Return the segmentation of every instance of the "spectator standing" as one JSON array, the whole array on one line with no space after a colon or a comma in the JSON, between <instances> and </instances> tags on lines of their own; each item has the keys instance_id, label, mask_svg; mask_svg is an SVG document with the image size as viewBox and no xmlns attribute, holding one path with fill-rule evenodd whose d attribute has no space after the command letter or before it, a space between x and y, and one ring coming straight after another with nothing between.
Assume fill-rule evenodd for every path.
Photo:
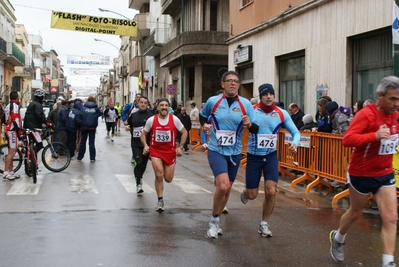
<instances>
[{"instance_id":1,"label":"spectator standing","mask_svg":"<svg viewBox=\"0 0 399 267\"><path fill-rule=\"evenodd\" d=\"M153 116L147 120L141 137L141 141L144 147L143 152L145 155L150 153L151 161L155 176L155 187L158 199L155 209L157 211L163 211L164 209L163 191L164 187L164 180L168 183L172 182L174 176L176 160L176 156L181 156L183 152L181 143L176 149L176 134L178 130L182 135L181 142L185 143L187 137L187 133L183 125L177 117L169 113L169 101L165 98L163 98L158 100L158 114ZM150 144L147 143L147 135L150 134Z\"/></svg>"},{"instance_id":2,"label":"spectator standing","mask_svg":"<svg viewBox=\"0 0 399 267\"><path fill-rule=\"evenodd\" d=\"M143 175L146 169L149 157L148 153L144 155L143 152L143 145L141 142L140 136L141 136L145 125L148 119L154 115L148 110L148 98L142 95L139 101L139 110L131 114L127 120L128 124L125 129L131 132L131 145L135 162L134 165L134 173L136 181L136 190L137 194L143 193L142 184ZM147 144L151 143L150 142L148 134L147 139Z\"/></svg>"},{"instance_id":3,"label":"spectator standing","mask_svg":"<svg viewBox=\"0 0 399 267\"><path fill-rule=\"evenodd\" d=\"M338 229L331 231L329 236L331 244L330 253L334 260L340 262L344 261L344 247L347 232L353 223L362 215L365 204L369 198L370 194L374 195L381 218L382 267L397 266L394 262L395 245L396 241L398 213L397 208L397 194L391 156L396 152L399 125L398 121L399 95L399 79L393 75L382 79L376 90L377 102L362 109L354 118L342 140L344 146L354 148L348 170L348 175L350 206L348 210L342 215Z\"/></svg>"},{"instance_id":4,"label":"spectator standing","mask_svg":"<svg viewBox=\"0 0 399 267\"><path fill-rule=\"evenodd\" d=\"M238 95L238 90L240 86L240 82L238 74L233 71L227 71L222 75L221 86L223 89L223 93L209 98L200 113L200 122L206 134L210 135L208 146L208 160L214 176L216 186L213 198L213 206L212 213L207 234L209 238L218 238L222 233L220 226L220 215L225 207L240 164L241 159L243 126L251 127L251 119L253 119L253 109L250 101Z\"/></svg>"},{"instance_id":5,"label":"spectator standing","mask_svg":"<svg viewBox=\"0 0 399 267\"><path fill-rule=\"evenodd\" d=\"M114 104L112 103L111 102L107 109L105 109L104 114L105 119L106 123L107 138L110 138L110 131L111 133L111 141L114 142L115 127L117 118L119 116L118 111L115 107L114 109Z\"/></svg>"},{"instance_id":6,"label":"spectator standing","mask_svg":"<svg viewBox=\"0 0 399 267\"><path fill-rule=\"evenodd\" d=\"M180 114L181 113L181 109L183 105L181 102L179 102L176 109L174 111L173 109L173 114L176 116Z\"/></svg>"},{"instance_id":7,"label":"spectator standing","mask_svg":"<svg viewBox=\"0 0 399 267\"><path fill-rule=\"evenodd\" d=\"M61 101L61 106L58 108L57 113L57 126L59 134L59 142L60 142L66 146L67 142L67 129L66 125L68 117L68 101L64 99L62 100Z\"/></svg>"},{"instance_id":8,"label":"spectator standing","mask_svg":"<svg viewBox=\"0 0 399 267\"><path fill-rule=\"evenodd\" d=\"M353 119L352 114L350 107L345 107L341 106L330 115L332 123L332 133L343 134L346 132L352 119Z\"/></svg>"},{"instance_id":9,"label":"spectator standing","mask_svg":"<svg viewBox=\"0 0 399 267\"><path fill-rule=\"evenodd\" d=\"M79 114L80 114L82 106L82 102L80 99L76 99L75 98L73 107L69 110L66 124L66 128L67 138L66 145L70 154L72 160L77 159L77 157L75 154L76 147L76 143L79 127L80 129L81 122Z\"/></svg>"},{"instance_id":10,"label":"spectator standing","mask_svg":"<svg viewBox=\"0 0 399 267\"><path fill-rule=\"evenodd\" d=\"M173 111L177 109L177 102L174 96L173 96L169 99L171 100L170 107L171 107Z\"/></svg>"},{"instance_id":11,"label":"spectator standing","mask_svg":"<svg viewBox=\"0 0 399 267\"><path fill-rule=\"evenodd\" d=\"M191 105L190 118L192 120L198 120L199 118L199 111L197 107L196 108L196 104L195 102L191 102L190 107Z\"/></svg>"},{"instance_id":12,"label":"spectator standing","mask_svg":"<svg viewBox=\"0 0 399 267\"><path fill-rule=\"evenodd\" d=\"M79 115L81 122L81 139L79 151L77 159L79 163L83 158L86 151L86 144L88 138L89 140L89 147L90 161L95 163L96 158L95 139L96 129L98 125L98 118L103 114L96 104L96 100L93 96L89 96L87 102L83 106Z\"/></svg>"},{"instance_id":13,"label":"spectator standing","mask_svg":"<svg viewBox=\"0 0 399 267\"><path fill-rule=\"evenodd\" d=\"M362 100L360 100L356 102L353 107L353 116L363 108L364 101Z\"/></svg>"},{"instance_id":14,"label":"spectator standing","mask_svg":"<svg viewBox=\"0 0 399 267\"><path fill-rule=\"evenodd\" d=\"M326 106L329 102L328 100L324 98L320 98L318 101L318 115L317 119L318 129L319 132L326 132L331 133L332 131L332 125L330 117L328 112ZM335 101L334 103L330 105L330 110L334 110L338 108L338 105Z\"/></svg>"},{"instance_id":15,"label":"spectator standing","mask_svg":"<svg viewBox=\"0 0 399 267\"><path fill-rule=\"evenodd\" d=\"M178 142L183 145L184 152L189 150L188 145L190 141L189 135L190 137L191 123L191 119L189 115L187 115L185 106L181 108L181 113L178 115L177 116L182 123L187 132L187 137L185 143L184 141L184 145L181 141L181 134L178 134Z\"/></svg>"},{"instance_id":16,"label":"spectator standing","mask_svg":"<svg viewBox=\"0 0 399 267\"><path fill-rule=\"evenodd\" d=\"M8 149L8 153L5 159L5 163L3 175L3 179L13 180L20 178L20 175L15 174L13 170L13 158L17 151L18 147L18 139L22 134L22 123L19 111L19 97L17 91L10 92L10 102L3 111L5 116L6 125L5 132L5 136L7 140Z\"/></svg>"},{"instance_id":17,"label":"spectator standing","mask_svg":"<svg viewBox=\"0 0 399 267\"><path fill-rule=\"evenodd\" d=\"M53 125L53 129L54 129L53 133L51 137L53 142L59 142L59 134L57 126L57 113L58 109L61 105L62 101L60 100L56 100L56 103L55 103L53 108L49 113L47 120L49 122Z\"/></svg>"},{"instance_id":18,"label":"spectator standing","mask_svg":"<svg viewBox=\"0 0 399 267\"><path fill-rule=\"evenodd\" d=\"M257 198L260 180L263 173L264 179L265 198L263 204L262 215L262 219L259 225L258 233L266 237L271 237L272 233L269 228L268 220L270 217L274 208L278 181L278 160L276 146L277 148L277 135L280 128L284 126L293 137L293 141L288 143L288 149L291 153L296 154L300 139L300 134L288 112L276 106L274 101L275 93L273 86L267 83L262 85L258 88L259 92L260 101L255 107L253 124L251 132L249 136L248 145L246 173L246 188L241 194L241 200L244 205L250 200Z\"/></svg>"},{"instance_id":19,"label":"spectator standing","mask_svg":"<svg viewBox=\"0 0 399 267\"><path fill-rule=\"evenodd\" d=\"M298 130L299 129L303 127L303 123L302 118L305 114L302 111L298 106L296 103L291 103L288 107L288 111L290 112L291 118Z\"/></svg>"}]
</instances>

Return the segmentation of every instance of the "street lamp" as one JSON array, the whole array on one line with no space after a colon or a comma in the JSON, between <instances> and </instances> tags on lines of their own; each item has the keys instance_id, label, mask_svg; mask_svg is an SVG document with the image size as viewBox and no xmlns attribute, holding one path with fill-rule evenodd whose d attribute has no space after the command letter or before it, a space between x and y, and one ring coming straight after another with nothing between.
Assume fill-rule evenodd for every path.
<instances>
[{"instance_id":1,"label":"street lamp","mask_svg":"<svg viewBox=\"0 0 399 267\"><path fill-rule=\"evenodd\" d=\"M125 81L124 72L123 74L125 67L125 65L124 56L120 49L120 48L117 47L113 44L107 41L95 38L93 39L96 41L98 41L106 43L116 48L121 56L122 58L122 68L121 72L122 80L122 91L124 94L124 85ZM115 99L115 91L114 93L114 101ZM122 102L124 102L123 100Z\"/></svg>"},{"instance_id":2,"label":"street lamp","mask_svg":"<svg viewBox=\"0 0 399 267\"><path fill-rule=\"evenodd\" d=\"M143 74L144 76L143 69L143 37L141 32L138 26L137 27L137 31L139 35L139 41L141 61L140 64L141 64L140 69L141 75L141 79L143 79ZM99 7L99 11L102 12L107 12L116 14L128 20L132 20L126 16L123 15L117 12L111 10L100 8ZM140 84L142 84L142 81L140 81Z\"/></svg>"}]
</instances>

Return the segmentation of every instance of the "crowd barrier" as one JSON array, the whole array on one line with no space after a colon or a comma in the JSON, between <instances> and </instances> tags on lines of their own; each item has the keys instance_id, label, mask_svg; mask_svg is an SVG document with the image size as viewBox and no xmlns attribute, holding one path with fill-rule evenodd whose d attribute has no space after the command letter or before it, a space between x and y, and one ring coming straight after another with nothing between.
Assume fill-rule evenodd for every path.
<instances>
[{"instance_id":1,"label":"crowd barrier","mask_svg":"<svg viewBox=\"0 0 399 267\"><path fill-rule=\"evenodd\" d=\"M344 147L342 144L342 135L338 134L315 132L307 132L301 131L301 137L299 145L297 149L297 154L292 154L288 149L288 142L292 142L292 137L287 130L281 129L278 134L278 139L277 148L279 164L279 171L282 175L286 175L292 179L290 186L292 189L298 184L304 182L308 182L304 192L309 193L313 187L325 186L329 192L332 192L332 185L327 181L330 180L345 184L346 182L347 170L351 155L352 147ZM242 153L244 158L240 161L242 168L246 169L246 160L247 146L249 135L249 131L245 127L242 139L243 145ZM335 195L332 199L332 204L337 204L340 199L349 195L349 188ZM294 171L301 173L299 177L295 178ZM326 181L325 178L329 179Z\"/></svg>"}]
</instances>

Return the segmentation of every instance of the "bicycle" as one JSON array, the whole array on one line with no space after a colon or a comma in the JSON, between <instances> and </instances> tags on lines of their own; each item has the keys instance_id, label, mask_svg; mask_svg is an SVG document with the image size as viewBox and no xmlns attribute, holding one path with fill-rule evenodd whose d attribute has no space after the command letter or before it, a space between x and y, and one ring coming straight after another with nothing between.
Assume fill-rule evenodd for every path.
<instances>
[{"instance_id":1,"label":"bicycle","mask_svg":"<svg viewBox=\"0 0 399 267\"><path fill-rule=\"evenodd\" d=\"M13 171L16 172L21 168L23 161L25 165L25 172L28 176L33 178L33 183L37 183L37 175L38 163L35 142L32 132L41 132L42 140L47 142L47 144L43 149L41 153L41 158L44 166L49 170L55 172L60 172L66 169L69 165L71 161L71 156L66 146L59 142L51 142L51 128L45 127L46 128L33 130L27 129L23 129L23 135L22 142L20 142L16 153L13 159ZM3 173L4 169L4 162L5 158L8 153L8 144L0 145L0 173Z\"/></svg>"}]
</instances>

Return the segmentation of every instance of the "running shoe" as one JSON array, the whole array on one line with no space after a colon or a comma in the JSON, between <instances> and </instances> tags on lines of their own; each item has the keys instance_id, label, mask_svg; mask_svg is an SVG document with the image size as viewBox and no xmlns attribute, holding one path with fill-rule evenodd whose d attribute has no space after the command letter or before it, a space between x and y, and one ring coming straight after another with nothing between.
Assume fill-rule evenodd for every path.
<instances>
[{"instance_id":1,"label":"running shoe","mask_svg":"<svg viewBox=\"0 0 399 267\"><path fill-rule=\"evenodd\" d=\"M4 179L13 180L18 179L12 174L7 174L4 178Z\"/></svg>"},{"instance_id":2,"label":"running shoe","mask_svg":"<svg viewBox=\"0 0 399 267\"><path fill-rule=\"evenodd\" d=\"M331 243L330 252L333 259L339 262L342 262L344 259L344 247L345 243L340 243L335 240L335 236L337 232L337 230L332 230L330 233L329 238ZM393 266L395 266L394 264Z\"/></svg>"},{"instance_id":3,"label":"running shoe","mask_svg":"<svg viewBox=\"0 0 399 267\"><path fill-rule=\"evenodd\" d=\"M9 174L15 177L14 179L19 179L21 176L17 174L13 173L11 173Z\"/></svg>"},{"instance_id":4,"label":"running shoe","mask_svg":"<svg viewBox=\"0 0 399 267\"><path fill-rule=\"evenodd\" d=\"M207 236L210 238L217 239L218 237L218 235L222 235L223 233L221 228L220 227L218 222L213 220L212 219L209 223L209 228L207 232Z\"/></svg>"},{"instance_id":5,"label":"running shoe","mask_svg":"<svg viewBox=\"0 0 399 267\"><path fill-rule=\"evenodd\" d=\"M225 206L222 212L222 213L227 214L229 213L229 211L227 207L228 206Z\"/></svg>"},{"instance_id":6,"label":"running shoe","mask_svg":"<svg viewBox=\"0 0 399 267\"><path fill-rule=\"evenodd\" d=\"M272 232L270 231L268 227L269 227L268 223L262 221L259 226L259 228L258 233L265 237L272 237Z\"/></svg>"},{"instance_id":7,"label":"running shoe","mask_svg":"<svg viewBox=\"0 0 399 267\"><path fill-rule=\"evenodd\" d=\"M144 192L142 188L142 185L140 184L138 184L136 190L137 194L140 194Z\"/></svg>"},{"instance_id":8,"label":"running shoe","mask_svg":"<svg viewBox=\"0 0 399 267\"><path fill-rule=\"evenodd\" d=\"M383 267L396 267L397 265L393 262L391 262L386 265L381 266Z\"/></svg>"},{"instance_id":9,"label":"running shoe","mask_svg":"<svg viewBox=\"0 0 399 267\"><path fill-rule=\"evenodd\" d=\"M160 201L159 199L155 208L156 211L164 211L164 203L163 199L160 199Z\"/></svg>"},{"instance_id":10,"label":"running shoe","mask_svg":"<svg viewBox=\"0 0 399 267\"><path fill-rule=\"evenodd\" d=\"M248 203L248 199L245 194L244 191L241 193L241 197L239 198L241 198L241 202L244 204L247 204Z\"/></svg>"}]
</instances>

